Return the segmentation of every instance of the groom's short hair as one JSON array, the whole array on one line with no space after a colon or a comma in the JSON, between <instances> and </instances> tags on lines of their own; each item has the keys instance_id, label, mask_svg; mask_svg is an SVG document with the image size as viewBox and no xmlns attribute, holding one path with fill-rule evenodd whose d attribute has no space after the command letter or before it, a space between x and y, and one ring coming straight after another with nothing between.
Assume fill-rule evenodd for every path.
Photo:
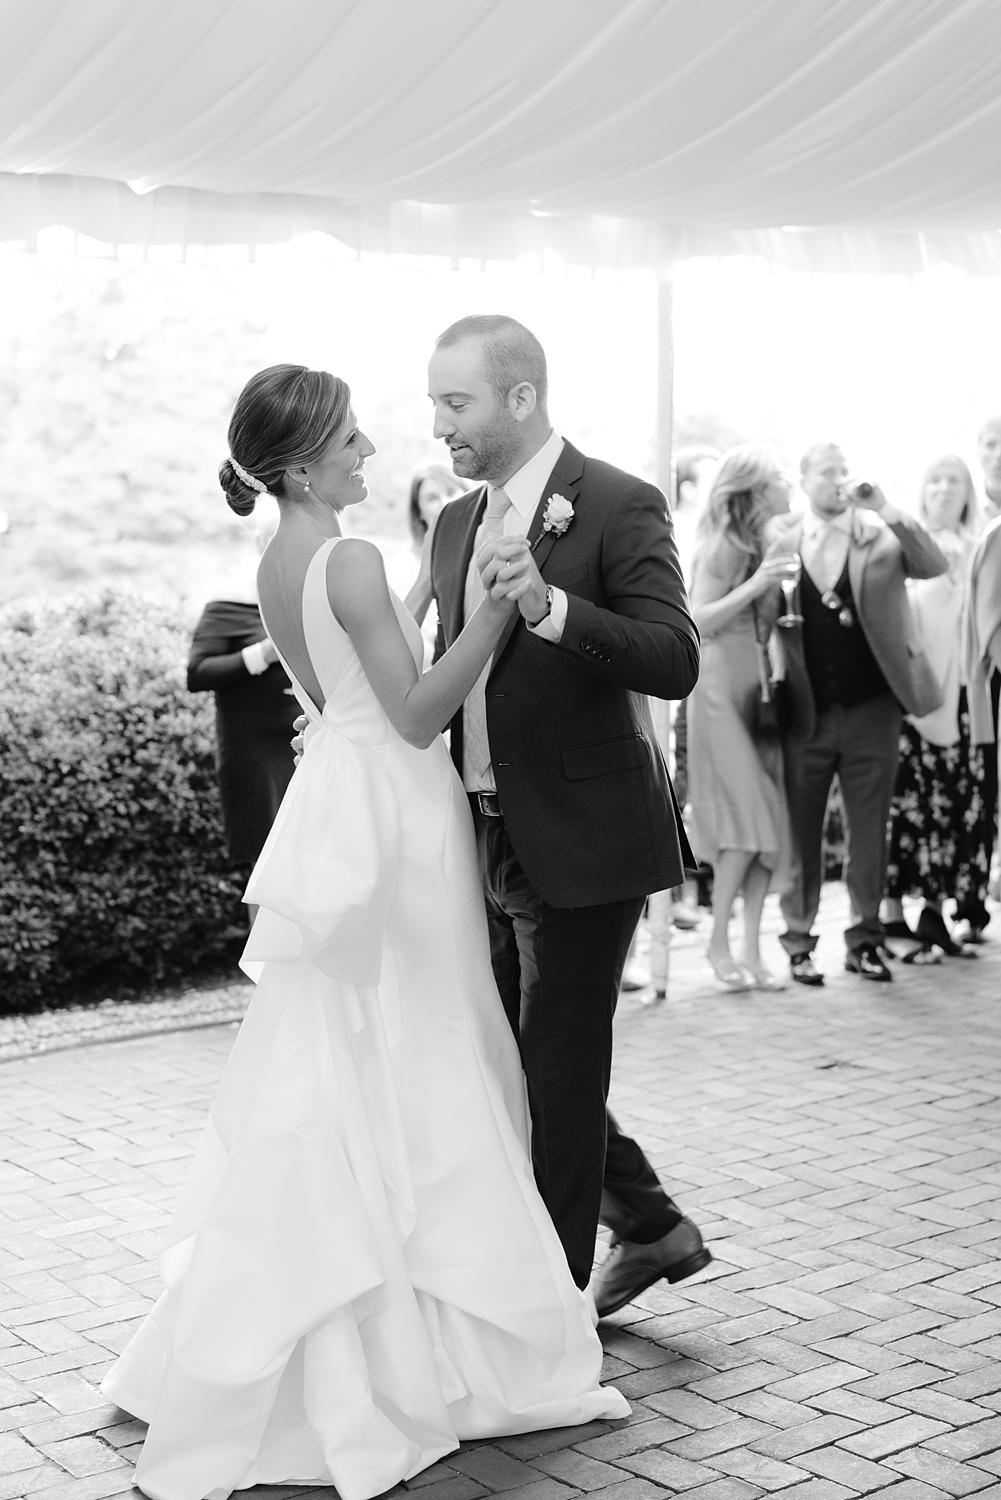
<instances>
[{"instance_id":1,"label":"groom's short hair","mask_svg":"<svg viewBox=\"0 0 1001 1500\"><path fill-rule=\"evenodd\" d=\"M534 388L538 407L545 409L548 395L548 378L545 352L539 340L522 324L507 315L472 315L461 319L449 326L436 340L436 347L449 347L467 340L474 340L482 345L487 378L496 396L503 401L513 387L523 382L529 382Z\"/></svg>"}]
</instances>

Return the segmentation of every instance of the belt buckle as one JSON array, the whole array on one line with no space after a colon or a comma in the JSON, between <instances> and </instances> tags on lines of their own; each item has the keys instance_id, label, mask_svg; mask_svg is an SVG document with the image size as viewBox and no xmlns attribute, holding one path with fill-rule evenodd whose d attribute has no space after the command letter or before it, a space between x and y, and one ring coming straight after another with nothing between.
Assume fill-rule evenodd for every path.
<instances>
[{"instance_id":1,"label":"belt buckle","mask_svg":"<svg viewBox=\"0 0 1001 1500\"><path fill-rule=\"evenodd\" d=\"M499 818L501 814L498 795L494 792L480 791L475 794L480 813L484 816L492 818Z\"/></svg>"}]
</instances>

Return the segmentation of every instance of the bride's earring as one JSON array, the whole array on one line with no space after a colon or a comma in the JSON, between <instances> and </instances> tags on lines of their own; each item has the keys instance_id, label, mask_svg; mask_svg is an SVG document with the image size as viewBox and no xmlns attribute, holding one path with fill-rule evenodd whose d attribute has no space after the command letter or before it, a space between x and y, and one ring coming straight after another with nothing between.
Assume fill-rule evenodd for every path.
<instances>
[{"instance_id":1,"label":"bride's earring","mask_svg":"<svg viewBox=\"0 0 1001 1500\"><path fill-rule=\"evenodd\" d=\"M310 482L308 480L304 482L304 490L308 492L311 488Z\"/></svg>"}]
</instances>

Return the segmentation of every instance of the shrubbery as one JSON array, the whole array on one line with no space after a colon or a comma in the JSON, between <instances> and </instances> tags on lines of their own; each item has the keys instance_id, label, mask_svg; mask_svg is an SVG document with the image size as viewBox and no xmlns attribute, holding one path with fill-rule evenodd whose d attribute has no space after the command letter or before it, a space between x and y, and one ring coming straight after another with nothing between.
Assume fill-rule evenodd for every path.
<instances>
[{"instance_id":1,"label":"shrubbery","mask_svg":"<svg viewBox=\"0 0 1001 1500\"><path fill-rule=\"evenodd\" d=\"M171 611L135 595L106 590L15 604L0 613L0 1010L18 1010L79 1000L102 986L155 982L188 974L202 962L233 952L243 919L239 881L228 871L215 778L212 699L187 693L184 680L189 634Z\"/></svg>"}]
</instances>

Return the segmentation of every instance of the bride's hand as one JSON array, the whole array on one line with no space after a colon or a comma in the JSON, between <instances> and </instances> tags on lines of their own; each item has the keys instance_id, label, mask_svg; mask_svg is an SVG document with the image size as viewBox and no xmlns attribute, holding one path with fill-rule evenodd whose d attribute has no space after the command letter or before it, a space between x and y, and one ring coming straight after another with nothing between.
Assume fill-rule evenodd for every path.
<instances>
[{"instance_id":1,"label":"bride's hand","mask_svg":"<svg viewBox=\"0 0 1001 1500\"><path fill-rule=\"evenodd\" d=\"M493 606L501 607L505 617L524 592L527 564L537 573L531 560L530 549L524 537L489 538L479 549L477 559L482 584L487 598Z\"/></svg>"},{"instance_id":2,"label":"bride's hand","mask_svg":"<svg viewBox=\"0 0 1001 1500\"><path fill-rule=\"evenodd\" d=\"M294 756L294 765L298 766L302 758L304 747L304 733L308 723L308 717L304 714L300 714L293 722L292 727L296 732L290 743Z\"/></svg>"}]
</instances>

